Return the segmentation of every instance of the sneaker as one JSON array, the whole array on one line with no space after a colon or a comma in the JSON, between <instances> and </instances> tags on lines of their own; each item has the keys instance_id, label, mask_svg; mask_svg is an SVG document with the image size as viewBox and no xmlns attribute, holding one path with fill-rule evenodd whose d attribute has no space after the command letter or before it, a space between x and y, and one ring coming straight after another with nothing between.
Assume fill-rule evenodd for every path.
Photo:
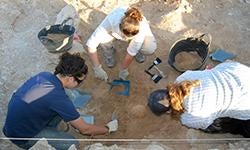
<instances>
[{"instance_id":1,"label":"sneaker","mask_svg":"<svg viewBox=\"0 0 250 150\"><path fill-rule=\"evenodd\" d=\"M113 46L109 47L111 46L102 45L102 49L104 61L106 65L110 68L114 67L116 63L114 56L115 55L115 51L116 51L114 47Z\"/></svg>"},{"instance_id":2,"label":"sneaker","mask_svg":"<svg viewBox=\"0 0 250 150\"><path fill-rule=\"evenodd\" d=\"M142 53L138 52L135 57L136 61L139 63L143 63L145 61L145 57Z\"/></svg>"}]
</instances>

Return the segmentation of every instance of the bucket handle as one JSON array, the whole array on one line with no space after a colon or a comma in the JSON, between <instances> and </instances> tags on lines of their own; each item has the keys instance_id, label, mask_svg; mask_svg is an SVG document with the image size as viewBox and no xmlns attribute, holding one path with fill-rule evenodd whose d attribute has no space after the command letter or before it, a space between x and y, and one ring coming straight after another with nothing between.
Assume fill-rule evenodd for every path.
<instances>
[{"instance_id":1,"label":"bucket handle","mask_svg":"<svg viewBox=\"0 0 250 150\"><path fill-rule=\"evenodd\" d=\"M39 38L41 42L45 45L46 43L48 46L49 42L50 44L54 44L55 42L52 40L47 38L47 36L42 36Z\"/></svg>"},{"instance_id":2,"label":"bucket handle","mask_svg":"<svg viewBox=\"0 0 250 150\"><path fill-rule=\"evenodd\" d=\"M210 46L212 41L212 37L211 34L207 33L204 33L197 38L197 39L206 41L204 39L205 35L208 39L208 41L207 44L209 48Z\"/></svg>"},{"instance_id":3,"label":"bucket handle","mask_svg":"<svg viewBox=\"0 0 250 150\"><path fill-rule=\"evenodd\" d=\"M69 17L67 18L60 24L59 29L62 30L64 25L70 20L72 20L71 23L71 25L69 26L73 27L74 23L74 22L73 18Z\"/></svg>"}]
</instances>

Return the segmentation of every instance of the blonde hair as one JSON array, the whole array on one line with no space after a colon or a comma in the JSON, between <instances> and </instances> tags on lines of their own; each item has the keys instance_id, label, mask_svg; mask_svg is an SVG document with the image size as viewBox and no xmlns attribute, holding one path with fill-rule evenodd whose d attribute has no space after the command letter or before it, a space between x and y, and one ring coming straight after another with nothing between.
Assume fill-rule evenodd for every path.
<instances>
[{"instance_id":1,"label":"blonde hair","mask_svg":"<svg viewBox=\"0 0 250 150\"><path fill-rule=\"evenodd\" d=\"M133 33L135 34L139 32L140 25L140 21L142 21L143 17L142 13L141 12L141 11L134 7L129 8L125 13L125 15L122 19L120 25L120 29L122 32L126 31L128 33Z\"/></svg>"},{"instance_id":2,"label":"blonde hair","mask_svg":"<svg viewBox=\"0 0 250 150\"><path fill-rule=\"evenodd\" d=\"M170 104L172 109L177 112L184 112L184 109L182 105L185 98L190 95L190 92L191 88L198 86L200 83L200 81L198 80L194 80L190 81L186 80L187 81L181 81L183 82L176 84L178 83L168 84L167 86L168 92L170 99Z\"/></svg>"}]
</instances>

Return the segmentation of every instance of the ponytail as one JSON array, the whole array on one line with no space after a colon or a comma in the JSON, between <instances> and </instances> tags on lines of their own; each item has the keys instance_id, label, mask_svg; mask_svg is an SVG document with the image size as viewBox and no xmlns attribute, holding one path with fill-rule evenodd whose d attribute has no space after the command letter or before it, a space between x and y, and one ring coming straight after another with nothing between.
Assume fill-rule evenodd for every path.
<instances>
[{"instance_id":1,"label":"ponytail","mask_svg":"<svg viewBox=\"0 0 250 150\"><path fill-rule=\"evenodd\" d=\"M129 34L133 35L133 36L139 32L140 28L140 21L142 21L143 17L142 13L136 8L135 7L131 7L133 8L129 8L125 13L125 15L122 19L120 25L120 29L125 35L129 35Z\"/></svg>"},{"instance_id":2,"label":"ponytail","mask_svg":"<svg viewBox=\"0 0 250 150\"><path fill-rule=\"evenodd\" d=\"M143 15L142 14L137 8L133 7L128 10L127 11L125 14L125 18L126 17L136 20L138 22L142 21Z\"/></svg>"}]
</instances>

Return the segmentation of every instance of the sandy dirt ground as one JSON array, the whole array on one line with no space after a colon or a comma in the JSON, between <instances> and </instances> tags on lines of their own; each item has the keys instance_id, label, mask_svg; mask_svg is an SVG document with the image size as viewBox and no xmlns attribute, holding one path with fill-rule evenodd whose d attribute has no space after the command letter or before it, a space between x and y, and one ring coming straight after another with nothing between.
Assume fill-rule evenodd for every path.
<instances>
[{"instance_id":1,"label":"sandy dirt ground","mask_svg":"<svg viewBox=\"0 0 250 150\"><path fill-rule=\"evenodd\" d=\"M177 118L172 118L168 115L164 115L159 117L153 115L147 106L147 98L151 91L165 87L167 83L172 82L179 74L167 64L169 50L173 43L178 40L183 38L196 36L204 33L208 33L212 35L212 41L210 44L210 53L217 49L223 49L237 55L236 60L250 66L250 53L249 49L250 45L250 3L246 0L178 0L131 0L127 1L119 0L90 0L79 0L78 10L81 20L77 32L81 35L84 45L88 38L107 13L118 6L127 5L131 5L139 7L143 12L150 24L152 31L156 38L158 47L154 55L148 56L143 64L139 64L135 61L129 66L130 96L122 96L109 91L109 85L106 83L95 78L92 69L90 69L88 77L84 85L80 86L80 90L92 93L92 98L86 108L78 110L82 113L95 116L95 123L100 125L105 123L110 120L112 113L115 112L119 120L119 128L118 132L108 135L91 137L94 139L169 139L168 142L156 141L156 143L163 144L174 149L229 149L248 148L248 142L239 143L240 136L228 134L206 134L199 131L187 128L181 125ZM56 16L63 7L68 4L73 4L72 0L42 0L14 0L10 1L6 0L0 0L0 65L0 126L2 129L7 111L7 105L12 91L31 76L41 71L53 71L59 54L50 54L37 39L37 33L44 27L55 22ZM117 79L121 62L126 53L127 42L115 41L116 55L117 65L111 69L102 64L109 76L110 80ZM158 67L168 76L156 84L144 72L152 63L157 56L163 61ZM137 142L101 142L108 145L115 144L126 146L135 145L143 150L150 142L141 142L137 140ZM0 140L1 149L17 149L14 145L10 144L7 140ZM72 129L69 131L78 138L82 139L91 138L79 134ZM90 59L84 54L87 64L91 67ZM89 144L93 144L95 142L81 142L82 147ZM209 60L207 64L216 65L216 62ZM227 137L227 140L211 140L214 139L222 139ZM208 139L203 141L199 141L199 139ZM5 137L2 133L0 137ZM176 139L180 141L173 141Z\"/></svg>"}]
</instances>

